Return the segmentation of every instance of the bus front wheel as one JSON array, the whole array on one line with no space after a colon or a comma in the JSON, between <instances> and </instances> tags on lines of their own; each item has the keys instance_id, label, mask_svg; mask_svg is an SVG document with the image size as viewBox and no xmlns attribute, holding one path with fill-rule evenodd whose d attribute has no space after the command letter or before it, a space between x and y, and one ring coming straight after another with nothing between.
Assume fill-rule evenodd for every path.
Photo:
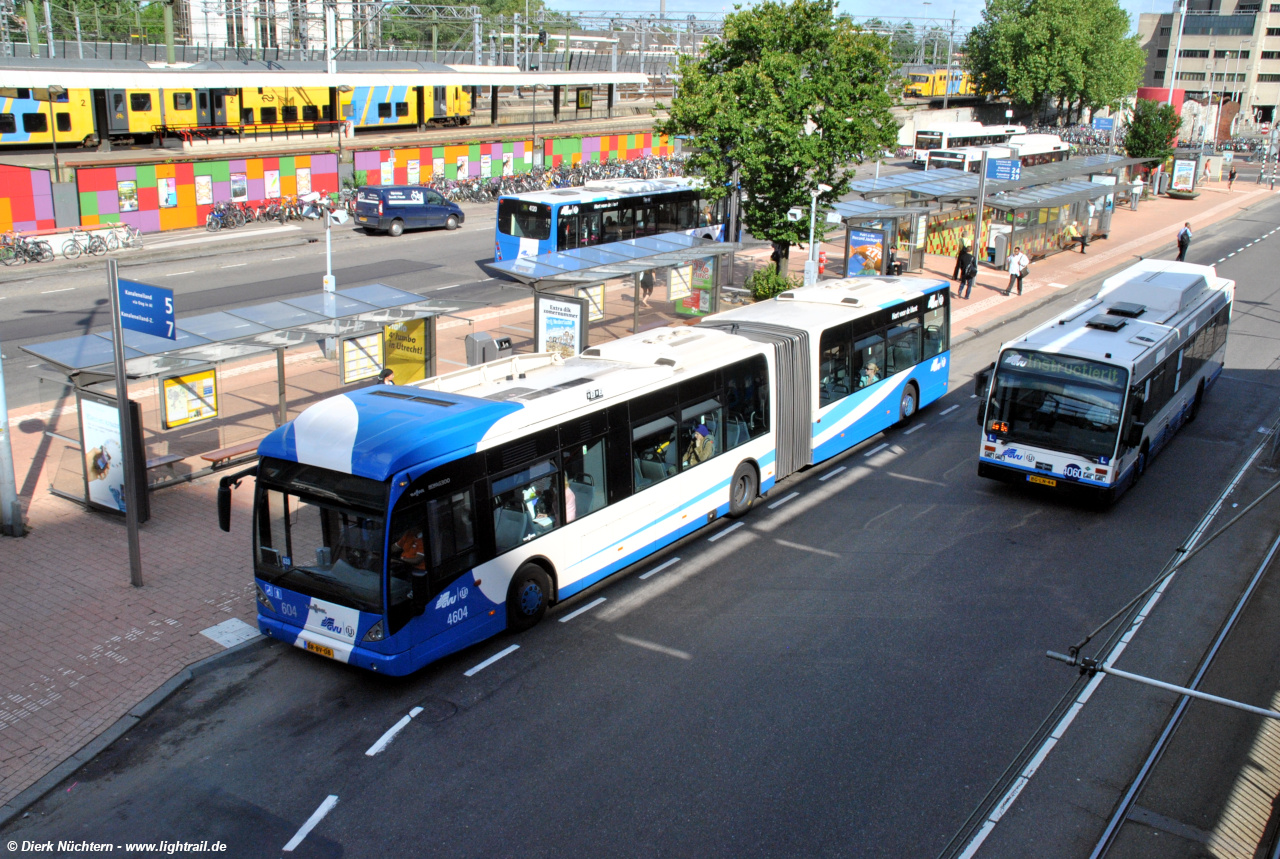
<instances>
[{"instance_id":1,"label":"bus front wheel","mask_svg":"<svg viewBox=\"0 0 1280 859\"><path fill-rule=\"evenodd\" d=\"M507 597L508 628L513 631L523 631L536 625L545 614L549 603L551 588L550 580L546 572L536 564L529 563L522 566L517 572L510 585Z\"/></svg>"},{"instance_id":2,"label":"bus front wheel","mask_svg":"<svg viewBox=\"0 0 1280 859\"><path fill-rule=\"evenodd\" d=\"M759 484L758 475L754 466L746 461L739 464L733 476L730 486L730 502L728 516L732 518L738 518L744 515L752 506L758 494Z\"/></svg>"},{"instance_id":3,"label":"bus front wheel","mask_svg":"<svg viewBox=\"0 0 1280 859\"><path fill-rule=\"evenodd\" d=\"M918 393L914 383L910 381L904 388L900 403L900 413L899 422L905 422L911 419L915 414L918 408Z\"/></svg>"}]
</instances>

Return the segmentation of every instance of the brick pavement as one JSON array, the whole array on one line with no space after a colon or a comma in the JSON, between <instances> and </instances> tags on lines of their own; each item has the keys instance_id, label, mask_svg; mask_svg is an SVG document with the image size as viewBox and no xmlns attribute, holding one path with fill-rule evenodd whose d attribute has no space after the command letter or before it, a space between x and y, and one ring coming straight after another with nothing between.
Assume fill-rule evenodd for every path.
<instances>
[{"instance_id":1,"label":"brick pavement","mask_svg":"<svg viewBox=\"0 0 1280 859\"><path fill-rule=\"evenodd\" d=\"M221 646L199 632L232 617L254 624L254 602L248 548L250 493L236 492L232 533L217 529L215 507L217 477L207 477L152 493L152 520L140 529L145 588L130 587L123 521L87 510L47 491L59 474L79 474L62 463L72 450L44 433L47 428L75 436L73 400L16 410L11 416L16 474L31 533L24 539L0 539L0 576L6 592L0 604L0 629L5 651L0 663L0 803L7 803L110 726L187 665L221 651ZM1070 284L1169 245L1184 219L1201 228L1265 199L1267 192L1247 185L1231 194L1213 185L1197 201L1150 200L1136 212L1117 210L1111 236L1091 246L1088 255L1062 253L1035 263L1024 296L1003 296L1004 274L983 268L971 299L955 301L954 324L972 330L1041 301L1056 284ZM275 401L273 359L244 362L223 372L254 418L231 422L196 440L207 450L269 429ZM525 344L532 327L532 301L526 299L440 321L441 372L462 364L462 336L470 330L504 330ZM319 356L313 346L288 357L290 414L312 401L341 389L332 364ZM606 299L606 331L616 336L630 328L633 306L621 284ZM155 388L139 382L131 393L149 408L147 426L154 426ZM953 264L948 257L928 256L925 273L949 277ZM662 317L646 309L640 328L662 323ZM768 259L767 248L740 254L746 260ZM828 245L829 258L835 260L842 249ZM803 253L796 254L791 264L802 269Z\"/></svg>"}]
</instances>

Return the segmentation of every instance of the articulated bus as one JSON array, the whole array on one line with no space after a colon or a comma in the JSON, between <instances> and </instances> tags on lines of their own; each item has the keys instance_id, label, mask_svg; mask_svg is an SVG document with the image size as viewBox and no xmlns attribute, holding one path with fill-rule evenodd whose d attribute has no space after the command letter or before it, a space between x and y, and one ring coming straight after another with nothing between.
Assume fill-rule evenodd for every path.
<instances>
[{"instance_id":1,"label":"articulated bus","mask_svg":"<svg viewBox=\"0 0 1280 859\"><path fill-rule=\"evenodd\" d=\"M930 150L951 149L1002 144L1006 143L1012 136L1026 134L1026 127L1018 125L985 126L978 122L951 122L935 125L916 132L913 159L914 166L925 168Z\"/></svg>"},{"instance_id":2,"label":"articulated bus","mask_svg":"<svg viewBox=\"0 0 1280 859\"><path fill-rule=\"evenodd\" d=\"M948 281L873 277L837 280L788 291L771 301L706 318L698 325L660 328L589 348L568 360L552 354L518 355L406 386L372 386L315 404L262 441L258 466L223 479L219 491L219 524L229 531L232 486L255 474L253 549L259 629L319 656L398 676L503 631L530 628L554 605L723 516L740 517L781 478L848 449L942 396L948 388Z\"/></svg>"},{"instance_id":3,"label":"articulated bus","mask_svg":"<svg viewBox=\"0 0 1280 859\"><path fill-rule=\"evenodd\" d=\"M1067 160L1070 156L1070 146L1055 135L1042 134L1012 136L1007 143L997 146L969 147L958 149L932 150L928 152L926 169L951 168L976 173L980 172L982 155L985 151L990 159L1004 159L1015 158L1025 167Z\"/></svg>"},{"instance_id":4,"label":"articulated bus","mask_svg":"<svg viewBox=\"0 0 1280 859\"><path fill-rule=\"evenodd\" d=\"M715 201L703 198L700 180L680 177L652 179L618 179L589 181L585 186L507 195L499 197L494 262L667 233L678 232L724 241L726 199Z\"/></svg>"},{"instance_id":5,"label":"articulated bus","mask_svg":"<svg viewBox=\"0 0 1280 859\"><path fill-rule=\"evenodd\" d=\"M983 431L979 455L979 475L999 480L1080 492L1108 504L1143 475L1150 461L1182 425L1195 418L1208 391L1223 367L1235 283L1217 276L1214 267L1159 260L1145 260L1104 281L1098 294L1001 347L998 360L977 376L974 393L985 398L977 416Z\"/></svg>"}]
</instances>

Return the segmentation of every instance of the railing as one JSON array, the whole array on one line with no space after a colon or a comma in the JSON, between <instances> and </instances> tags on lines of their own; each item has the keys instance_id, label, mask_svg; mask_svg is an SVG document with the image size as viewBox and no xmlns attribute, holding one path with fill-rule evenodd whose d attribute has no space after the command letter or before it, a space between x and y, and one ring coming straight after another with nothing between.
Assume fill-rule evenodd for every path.
<instances>
[{"instance_id":1,"label":"railing","mask_svg":"<svg viewBox=\"0 0 1280 859\"><path fill-rule=\"evenodd\" d=\"M186 145L197 141L208 143L217 140L224 143L233 135L238 143L246 138L255 139L265 138L269 140L328 136L340 131L343 122L335 120L297 121L293 122L195 126L191 125L156 125L151 128L157 138L179 137Z\"/></svg>"}]
</instances>

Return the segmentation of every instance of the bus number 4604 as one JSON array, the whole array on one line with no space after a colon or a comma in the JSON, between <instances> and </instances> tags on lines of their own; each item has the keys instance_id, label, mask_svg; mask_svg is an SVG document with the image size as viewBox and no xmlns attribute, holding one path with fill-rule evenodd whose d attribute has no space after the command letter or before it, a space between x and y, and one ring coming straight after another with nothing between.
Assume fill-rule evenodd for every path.
<instances>
[{"instance_id":1,"label":"bus number 4604","mask_svg":"<svg viewBox=\"0 0 1280 859\"><path fill-rule=\"evenodd\" d=\"M450 612L447 617L447 624L452 625L457 623L468 616L467 607L465 606Z\"/></svg>"}]
</instances>

